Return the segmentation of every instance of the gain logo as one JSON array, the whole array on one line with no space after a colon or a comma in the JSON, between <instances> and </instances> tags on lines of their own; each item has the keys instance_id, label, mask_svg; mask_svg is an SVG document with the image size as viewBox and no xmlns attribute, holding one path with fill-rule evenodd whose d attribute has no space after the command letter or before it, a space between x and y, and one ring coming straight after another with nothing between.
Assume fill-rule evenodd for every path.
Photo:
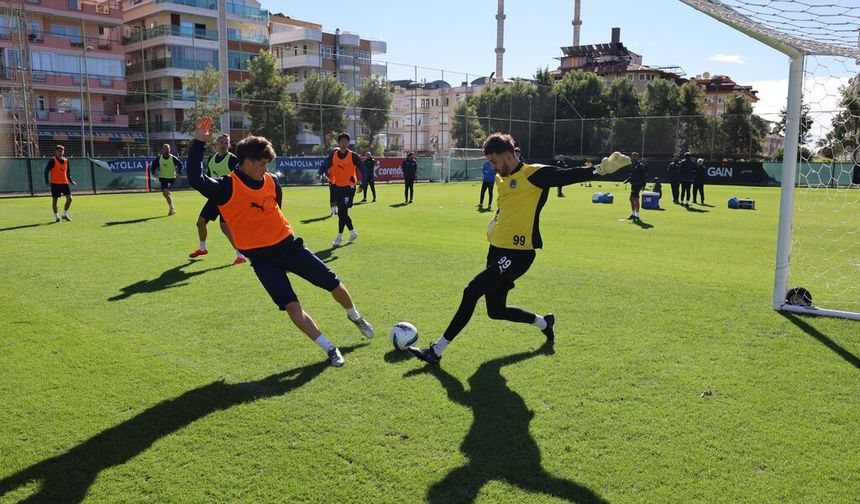
<instances>
[{"instance_id":1,"label":"gain logo","mask_svg":"<svg viewBox=\"0 0 860 504\"><path fill-rule=\"evenodd\" d=\"M516 179L512 179L509 184L509 188L511 189L515 189L517 186L517 181Z\"/></svg>"},{"instance_id":2,"label":"gain logo","mask_svg":"<svg viewBox=\"0 0 860 504\"><path fill-rule=\"evenodd\" d=\"M733 168L729 167L708 167L707 172L708 176L713 177L724 177L731 178L733 174Z\"/></svg>"}]
</instances>

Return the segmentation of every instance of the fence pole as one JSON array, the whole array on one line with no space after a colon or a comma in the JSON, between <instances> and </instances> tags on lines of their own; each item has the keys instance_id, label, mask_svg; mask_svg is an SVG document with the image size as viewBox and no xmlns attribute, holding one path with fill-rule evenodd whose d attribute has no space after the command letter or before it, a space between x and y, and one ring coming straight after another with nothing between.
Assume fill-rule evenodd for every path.
<instances>
[{"instance_id":1,"label":"fence pole","mask_svg":"<svg viewBox=\"0 0 860 504\"><path fill-rule=\"evenodd\" d=\"M34 196L34 186L31 168L31 158L27 156L27 167L28 183L31 196Z\"/></svg>"},{"instance_id":2,"label":"fence pole","mask_svg":"<svg viewBox=\"0 0 860 504\"><path fill-rule=\"evenodd\" d=\"M88 158L88 161L90 169L92 184L92 188L93 194L97 194L96 183L94 164L92 161L92 159Z\"/></svg>"},{"instance_id":3,"label":"fence pole","mask_svg":"<svg viewBox=\"0 0 860 504\"><path fill-rule=\"evenodd\" d=\"M555 157L556 153L556 136L557 114L557 95L553 93L554 101L554 106L553 127L552 150L552 157Z\"/></svg>"}]
</instances>

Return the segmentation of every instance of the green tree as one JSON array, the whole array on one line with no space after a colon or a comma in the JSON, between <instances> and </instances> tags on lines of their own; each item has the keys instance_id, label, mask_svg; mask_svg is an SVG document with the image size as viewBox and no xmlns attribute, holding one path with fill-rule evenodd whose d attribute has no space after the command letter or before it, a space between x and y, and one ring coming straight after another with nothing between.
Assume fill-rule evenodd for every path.
<instances>
[{"instance_id":1,"label":"green tree","mask_svg":"<svg viewBox=\"0 0 860 504\"><path fill-rule=\"evenodd\" d=\"M683 84L679 90L678 104L680 117L678 123L678 147L680 151L688 151L703 154L710 151L711 131L704 115L703 103L704 99L704 90L698 85L691 81Z\"/></svg>"},{"instance_id":2,"label":"green tree","mask_svg":"<svg viewBox=\"0 0 860 504\"><path fill-rule=\"evenodd\" d=\"M720 128L723 134L722 155L729 157L750 159L758 156L761 150L761 143L767 131L766 123L752 113L752 107L748 98L742 94L736 93L726 102L725 111L721 119Z\"/></svg>"},{"instance_id":3,"label":"green tree","mask_svg":"<svg viewBox=\"0 0 860 504\"><path fill-rule=\"evenodd\" d=\"M841 98L839 104L839 112L832 118L832 129L826 136L835 156L843 156L848 152L856 154L860 145L860 77L855 76L850 79L847 85L841 89ZM859 161L855 156L851 157L855 163Z\"/></svg>"},{"instance_id":4,"label":"green tree","mask_svg":"<svg viewBox=\"0 0 860 504\"><path fill-rule=\"evenodd\" d=\"M184 124L178 126L184 131L193 136L197 121L206 115L213 119L213 125L210 145L213 149L220 132L218 128L220 116L226 112L226 108L221 100L219 91L223 76L222 72L216 70L210 63L205 70L194 73L182 79L185 89L193 94L195 98L194 106L186 112Z\"/></svg>"},{"instance_id":5,"label":"green tree","mask_svg":"<svg viewBox=\"0 0 860 504\"><path fill-rule=\"evenodd\" d=\"M612 81L605 91L605 101L610 110L611 120L612 141L607 150L614 150L631 151L638 150L641 144L642 122L640 118L640 100L633 83L625 78L619 78Z\"/></svg>"},{"instance_id":6,"label":"green tree","mask_svg":"<svg viewBox=\"0 0 860 504\"><path fill-rule=\"evenodd\" d=\"M360 114L360 118L369 131L369 144L373 143L378 133L384 129L388 121L390 109L392 101L392 94L389 86L387 82L379 78L367 79L362 83L357 103L357 106L361 109Z\"/></svg>"},{"instance_id":7,"label":"green tree","mask_svg":"<svg viewBox=\"0 0 860 504\"><path fill-rule=\"evenodd\" d=\"M648 83L645 89L643 101L643 113L646 117L643 130L644 138L644 149L649 156L671 156L677 149L677 117L681 111L679 102L680 88L676 83L665 79L656 79Z\"/></svg>"},{"instance_id":8,"label":"green tree","mask_svg":"<svg viewBox=\"0 0 860 504\"><path fill-rule=\"evenodd\" d=\"M481 146L485 136L485 134L477 117L477 108L474 102L474 98L470 97L467 100L459 102L455 107L451 123L451 135L456 147L463 148L477 148Z\"/></svg>"},{"instance_id":9,"label":"green tree","mask_svg":"<svg viewBox=\"0 0 860 504\"><path fill-rule=\"evenodd\" d=\"M303 90L298 93L299 117L306 123L313 125L311 130L321 134L321 141L324 152L329 144L332 136L342 131L345 126L344 112L347 94L347 87L334 76L322 76L313 71L305 81Z\"/></svg>"},{"instance_id":10,"label":"green tree","mask_svg":"<svg viewBox=\"0 0 860 504\"><path fill-rule=\"evenodd\" d=\"M800 127L798 140L800 145L805 145L809 142L810 136L809 132L813 124L813 120L810 116L810 109L808 103L803 103L801 107ZM773 126L773 132L775 133L784 135L787 121L787 110L784 106L780 112L780 120Z\"/></svg>"},{"instance_id":11,"label":"green tree","mask_svg":"<svg viewBox=\"0 0 860 504\"><path fill-rule=\"evenodd\" d=\"M605 101L604 88L601 78L594 73L577 70L566 74L553 85L557 98L557 150L562 153L581 154L596 154L604 150L603 140L606 136L607 120L609 109Z\"/></svg>"},{"instance_id":12,"label":"green tree","mask_svg":"<svg viewBox=\"0 0 860 504\"><path fill-rule=\"evenodd\" d=\"M555 81L555 77L549 67L543 68L538 68L534 75L534 83L540 86L552 87Z\"/></svg>"},{"instance_id":13,"label":"green tree","mask_svg":"<svg viewBox=\"0 0 860 504\"><path fill-rule=\"evenodd\" d=\"M248 65L249 76L240 86L243 97L247 102L246 108L251 122L251 132L256 135L266 136L272 143L276 153L283 154L290 150L295 143L298 126L295 107L286 88L292 78L279 72L275 56L270 52L261 49L257 56L249 60Z\"/></svg>"}]
</instances>

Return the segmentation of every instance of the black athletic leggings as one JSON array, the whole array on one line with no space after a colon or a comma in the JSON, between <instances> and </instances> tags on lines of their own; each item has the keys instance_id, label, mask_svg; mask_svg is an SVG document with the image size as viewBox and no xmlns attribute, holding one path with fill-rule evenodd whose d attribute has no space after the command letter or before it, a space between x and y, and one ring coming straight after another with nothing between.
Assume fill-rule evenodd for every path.
<instances>
[{"instance_id":1,"label":"black athletic leggings","mask_svg":"<svg viewBox=\"0 0 860 504\"><path fill-rule=\"evenodd\" d=\"M375 201L376 197L375 184L373 180L370 180L365 183L363 199L367 199L367 193L368 185L372 192L372 196Z\"/></svg>"},{"instance_id":2,"label":"black athletic leggings","mask_svg":"<svg viewBox=\"0 0 860 504\"><path fill-rule=\"evenodd\" d=\"M355 192L355 188L345 187L336 187L335 192L336 202L338 210L338 233L342 234L344 229L353 230L353 224L349 214L349 209L352 205Z\"/></svg>"},{"instance_id":3,"label":"black athletic leggings","mask_svg":"<svg viewBox=\"0 0 860 504\"><path fill-rule=\"evenodd\" d=\"M683 201L689 201L691 194L691 187L692 183L687 181L683 181L681 185L681 195L680 199Z\"/></svg>"},{"instance_id":4,"label":"black athletic leggings","mask_svg":"<svg viewBox=\"0 0 860 504\"><path fill-rule=\"evenodd\" d=\"M680 183L678 182L672 181L674 182L670 182L671 190L673 198L673 202L677 203L679 200L679 187Z\"/></svg>"},{"instance_id":5,"label":"black athletic leggings","mask_svg":"<svg viewBox=\"0 0 860 504\"><path fill-rule=\"evenodd\" d=\"M482 185L480 195L480 205L483 205L484 199L484 195L486 191L489 191L489 196L488 205L491 206L493 198L494 182L483 182Z\"/></svg>"},{"instance_id":6,"label":"black athletic leggings","mask_svg":"<svg viewBox=\"0 0 860 504\"><path fill-rule=\"evenodd\" d=\"M500 319L523 323L533 323L536 319L535 314L514 306L506 306L508 292L514 288L514 281L521 276L528 270L535 258L535 252L531 250L513 250L501 249L491 246L487 258L487 268L476 276L469 283L464 290L460 306L442 336L449 341L453 340L468 323L481 296L485 297L488 316L493 319Z\"/></svg>"},{"instance_id":7,"label":"black athletic leggings","mask_svg":"<svg viewBox=\"0 0 860 504\"><path fill-rule=\"evenodd\" d=\"M704 183L693 183L693 190L692 197L695 202L697 198L697 192L699 196L699 202L704 203Z\"/></svg>"},{"instance_id":8,"label":"black athletic leggings","mask_svg":"<svg viewBox=\"0 0 860 504\"><path fill-rule=\"evenodd\" d=\"M404 194L405 202L412 201L414 194L414 178L405 178Z\"/></svg>"}]
</instances>

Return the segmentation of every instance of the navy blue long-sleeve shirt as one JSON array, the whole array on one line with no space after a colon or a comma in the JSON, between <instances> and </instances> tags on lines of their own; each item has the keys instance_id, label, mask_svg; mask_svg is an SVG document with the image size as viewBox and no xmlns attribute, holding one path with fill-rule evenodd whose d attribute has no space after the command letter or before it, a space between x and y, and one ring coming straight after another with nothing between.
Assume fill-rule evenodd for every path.
<instances>
[{"instance_id":1,"label":"navy blue long-sleeve shirt","mask_svg":"<svg viewBox=\"0 0 860 504\"><path fill-rule=\"evenodd\" d=\"M189 150L187 164L187 174L190 186L212 201L219 205L225 204L232 195L232 186L233 180L229 175L218 178L213 178L205 174L204 157L205 143L193 139ZM253 189L261 189L264 182L252 179L239 169L234 171L245 185ZM282 207L282 190L276 178L275 181L277 206Z\"/></svg>"},{"instance_id":2,"label":"navy blue long-sleeve shirt","mask_svg":"<svg viewBox=\"0 0 860 504\"><path fill-rule=\"evenodd\" d=\"M539 169L531 175L528 179L534 185L545 189L553 187L559 187L594 179L596 177L593 167L560 167L547 165ZM518 170L523 165L521 163L514 171Z\"/></svg>"}]
</instances>

